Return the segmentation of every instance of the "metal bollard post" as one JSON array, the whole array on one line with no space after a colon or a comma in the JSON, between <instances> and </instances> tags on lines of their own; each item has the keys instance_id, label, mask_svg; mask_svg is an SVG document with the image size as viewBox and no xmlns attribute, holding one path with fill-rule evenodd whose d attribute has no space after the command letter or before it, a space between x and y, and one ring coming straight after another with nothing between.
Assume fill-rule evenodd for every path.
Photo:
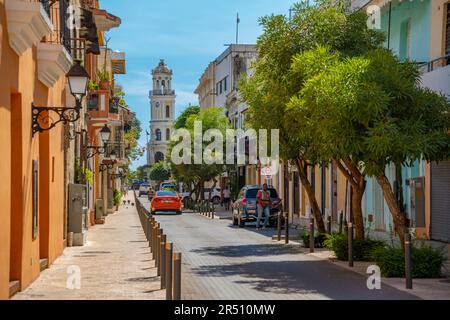
<instances>
[{"instance_id":1,"label":"metal bollard post","mask_svg":"<svg viewBox=\"0 0 450 320\"><path fill-rule=\"evenodd\" d=\"M215 207L213 202L212 207L212 219L216 218L215 217Z\"/></svg>"},{"instance_id":2,"label":"metal bollard post","mask_svg":"<svg viewBox=\"0 0 450 320\"><path fill-rule=\"evenodd\" d=\"M156 222L153 223L152 238L152 254L153 260L157 261L156 260L156 255L155 257L156 251L156 242L157 238L158 226Z\"/></svg>"},{"instance_id":3,"label":"metal bollard post","mask_svg":"<svg viewBox=\"0 0 450 320\"><path fill-rule=\"evenodd\" d=\"M172 259L173 253L173 244L171 243L166 243L165 254L165 266L166 270L165 272L165 276L166 284L165 282L166 294L166 300L172 300L172 286L173 280L172 282L173 273L172 275L173 269L172 267L173 263Z\"/></svg>"},{"instance_id":4,"label":"metal bollard post","mask_svg":"<svg viewBox=\"0 0 450 320\"><path fill-rule=\"evenodd\" d=\"M181 253L174 253L173 256L173 300L181 300Z\"/></svg>"},{"instance_id":5,"label":"metal bollard post","mask_svg":"<svg viewBox=\"0 0 450 320\"><path fill-rule=\"evenodd\" d=\"M278 212L277 221L277 232L278 230L277 239L279 241L281 241L281 228L282 220L281 218L282 212L281 208Z\"/></svg>"},{"instance_id":6,"label":"metal bollard post","mask_svg":"<svg viewBox=\"0 0 450 320\"><path fill-rule=\"evenodd\" d=\"M352 222L349 222L348 225L348 258L349 266L352 267L354 266L353 259L353 226Z\"/></svg>"},{"instance_id":7,"label":"metal bollard post","mask_svg":"<svg viewBox=\"0 0 450 320\"><path fill-rule=\"evenodd\" d=\"M331 236L332 230L332 223L331 216L328 216L327 219L327 230L328 234L330 234Z\"/></svg>"},{"instance_id":8,"label":"metal bollard post","mask_svg":"<svg viewBox=\"0 0 450 320\"><path fill-rule=\"evenodd\" d=\"M286 212L285 223L285 244L289 244L289 214L290 213Z\"/></svg>"},{"instance_id":9,"label":"metal bollard post","mask_svg":"<svg viewBox=\"0 0 450 320\"><path fill-rule=\"evenodd\" d=\"M165 255L166 251L165 249L166 243L167 238L166 235L161 235L160 252L160 256L159 260L160 262L160 266L159 264L161 279L160 277L161 289L163 289L165 288L166 280L166 269L165 265L166 261Z\"/></svg>"},{"instance_id":10,"label":"metal bollard post","mask_svg":"<svg viewBox=\"0 0 450 320\"><path fill-rule=\"evenodd\" d=\"M342 209L339 213L339 234L342 234L343 230L343 213Z\"/></svg>"},{"instance_id":11,"label":"metal bollard post","mask_svg":"<svg viewBox=\"0 0 450 320\"><path fill-rule=\"evenodd\" d=\"M413 289L412 267L412 246L411 235L408 229L406 229L405 234L405 273L406 289Z\"/></svg>"},{"instance_id":12,"label":"metal bollard post","mask_svg":"<svg viewBox=\"0 0 450 320\"><path fill-rule=\"evenodd\" d=\"M314 228L314 217L310 218L310 226L309 237L310 249L310 253L314 253L315 245Z\"/></svg>"}]
</instances>

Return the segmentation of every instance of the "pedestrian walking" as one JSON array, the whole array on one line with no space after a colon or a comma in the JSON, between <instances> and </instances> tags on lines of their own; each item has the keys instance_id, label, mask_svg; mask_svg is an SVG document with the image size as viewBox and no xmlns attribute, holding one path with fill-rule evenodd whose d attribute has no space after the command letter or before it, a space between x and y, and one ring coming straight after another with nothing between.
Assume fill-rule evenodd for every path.
<instances>
[{"instance_id":1,"label":"pedestrian walking","mask_svg":"<svg viewBox=\"0 0 450 320\"><path fill-rule=\"evenodd\" d=\"M269 221L271 208L271 204L270 191L268 190L268 186L266 183L263 185L263 189L258 191L257 196L257 209L258 213L256 225L257 230L260 230L260 221L263 215L264 215L264 222L263 229L264 229L269 225Z\"/></svg>"},{"instance_id":2,"label":"pedestrian walking","mask_svg":"<svg viewBox=\"0 0 450 320\"><path fill-rule=\"evenodd\" d=\"M229 211L230 209L230 191L227 185L223 191L224 202L225 210Z\"/></svg>"}]
</instances>

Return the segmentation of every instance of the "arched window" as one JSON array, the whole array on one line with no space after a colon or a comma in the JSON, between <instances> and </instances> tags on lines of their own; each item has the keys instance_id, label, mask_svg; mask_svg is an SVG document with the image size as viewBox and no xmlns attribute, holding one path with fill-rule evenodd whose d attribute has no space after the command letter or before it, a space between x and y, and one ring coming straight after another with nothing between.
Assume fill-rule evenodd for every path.
<instances>
[{"instance_id":1,"label":"arched window","mask_svg":"<svg viewBox=\"0 0 450 320\"><path fill-rule=\"evenodd\" d=\"M161 83L161 90L164 95L165 89L165 80L162 80Z\"/></svg>"},{"instance_id":2,"label":"arched window","mask_svg":"<svg viewBox=\"0 0 450 320\"><path fill-rule=\"evenodd\" d=\"M157 163L163 161L164 161L164 154L161 152L156 152L155 155L155 163Z\"/></svg>"},{"instance_id":3,"label":"arched window","mask_svg":"<svg viewBox=\"0 0 450 320\"><path fill-rule=\"evenodd\" d=\"M166 107L166 118L170 118L170 107L168 104Z\"/></svg>"},{"instance_id":4,"label":"arched window","mask_svg":"<svg viewBox=\"0 0 450 320\"><path fill-rule=\"evenodd\" d=\"M166 140L169 141L170 139L170 134L171 136L170 131L170 130L168 127L166 130Z\"/></svg>"},{"instance_id":5,"label":"arched window","mask_svg":"<svg viewBox=\"0 0 450 320\"><path fill-rule=\"evenodd\" d=\"M156 129L155 133L156 135L156 141L161 141L161 131L160 129Z\"/></svg>"}]
</instances>

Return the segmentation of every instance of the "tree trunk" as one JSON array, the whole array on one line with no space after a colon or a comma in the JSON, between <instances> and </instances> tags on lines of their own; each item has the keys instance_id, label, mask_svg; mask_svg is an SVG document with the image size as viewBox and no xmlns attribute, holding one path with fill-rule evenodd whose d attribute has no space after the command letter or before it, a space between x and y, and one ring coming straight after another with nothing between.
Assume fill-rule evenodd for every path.
<instances>
[{"instance_id":1,"label":"tree trunk","mask_svg":"<svg viewBox=\"0 0 450 320\"><path fill-rule=\"evenodd\" d=\"M362 200L364 195L364 191L365 187L361 190L360 188L356 188L352 187L353 189L352 200L351 198L352 203L351 203L354 222L355 224L355 235L356 239L360 240L364 240L365 236L364 226L364 222L362 210Z\"/></svg>"},{"instance_id":2,"label":"tree trunk","mask_svg":"<svg viewBox=\"0 0 450 320\"><path fill-rule=\"evenodd\" d=\"M309 202L312 208L313 214L316 222L317 228L320 233L326 233L325 225L323 219L320 208L317 201L316 197L311 185L310 181L308 180L307 173L301 161L297 159L297 165L300 179L302 184L305 189L308 196Z\"/></svg>"},{"instance_id":3,"label":"tree trunk","mask_svg":"<svg viewBox=\"0 0 450 320\"><path fill-rule=\"evenodd\" d=\"M362 240L365 238L364 229L364 221L362 209L362 201L364 194L366 186L365 176L351 160L347 160L343 161L346 167L338 160L333 160L336 165L339 169L344 175L351 185L352 189L351 205L355 227L356 235L356 239Z\"/></svg>"},{"instance_id":4,"label":"tree trunk","mask_svg":"<svg viewBox=\"0 0 450 320\"><path fill-rule=\"evenodd\" d=\"M403 248L404 246L405 233L405 229L407 222L406 215L404 211L400 209L397 202L390 183L385 174L375 177L381 187L385 199L392 216L394 224L394 230L398 237Z\"/></svg>"}]
</instances>

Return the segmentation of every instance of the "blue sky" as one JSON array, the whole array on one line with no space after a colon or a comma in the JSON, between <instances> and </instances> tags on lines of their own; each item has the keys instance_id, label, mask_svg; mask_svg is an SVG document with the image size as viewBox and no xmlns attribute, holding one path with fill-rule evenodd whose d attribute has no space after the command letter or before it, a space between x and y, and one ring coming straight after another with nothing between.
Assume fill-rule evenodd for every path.
<instances>
[{"instance_id":1,"label":"blue sky","mask_svg":"<svg viewBox=\"0 0 450 320\"><path fill-rule=\"evenodd\" d=\"M173 86L177 93L176 116L190 103L197 104L197 97L194 93L199 78L208 64L227 48L223 44L235 42L235 33L236 13L239 12L240 20L240 43L254 43L262 30L258 22L259 17L272 14L287 14L295 0L210 0L136 0L132 1L114 0L100 0L101 7L123 19L120 27L109 31L105 36L110 39L109 48L126 52L127 74L118 76L117 81L124 86L127 102L142 122L143 132L139 144L144 147L146 143L145 131L150 121L148 93L151 87L151 71L163 57L174 73ZM146 163L146 156L133 164L133 168Z\"/></svg>"}]
</instances>

